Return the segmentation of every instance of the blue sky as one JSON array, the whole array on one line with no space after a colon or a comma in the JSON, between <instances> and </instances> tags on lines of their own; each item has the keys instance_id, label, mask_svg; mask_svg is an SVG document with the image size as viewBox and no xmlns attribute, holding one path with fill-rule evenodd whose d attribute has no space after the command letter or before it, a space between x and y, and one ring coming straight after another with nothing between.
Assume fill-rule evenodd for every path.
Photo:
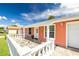
<instances>
[{"instance_id":1,"label":"blue sky","mask_svg":"<svg viewBox=\"0 0 79 59\"><path fill-rule=\"evenodd\" d=\"M49 15L53 15L57 17L57 16L61 16L65 14L62 12L61 14L60 10L64 9L62 7L64 6L60 3L50 3L52 4L46 3L22 3L24 4L20 3L8 3L10 4L6 3L8 4L1 3L0 6L0 25L5 26L12 25L17 24L15 25L20 25L24 26L30 24L38 22L45 20L47 20L47 19Z\"/></svg>"},{"instance_id":2,"label":"blue sky","mask_svg":"<svg viewBox=\"0 0 79 59\"><path fill-rule=\"evenodd\" d=\"M41 13L47 10L47 9L56 9L56 8L59 8L60 4L58 3L58 4L54 4L53 2L52 4L46 4L46 3L45 4L38 4L38 3L34 3L32 4L32 3L27 3L25 4L24 2L23 4L17 3L17 4L14 3L13 4L0 4L0 18L1 18L0 23L1 25L12 25L13 24L27 25L27 24L31 24L32 23L38 22L42 20L38 20L34 18L34 19L31 19L31 17L33 18L34 15L39 14L40 15L40 13ZM28 17L26 17L26 14L30 14L30 15L28 15L30 17L30 20L28 20L29 18ZM2 19L2 18L5 18L5 19ZM25 15L23 15L24 13ZM32 15L30 16L30 15Z\"/></svg>"}]
</instances>

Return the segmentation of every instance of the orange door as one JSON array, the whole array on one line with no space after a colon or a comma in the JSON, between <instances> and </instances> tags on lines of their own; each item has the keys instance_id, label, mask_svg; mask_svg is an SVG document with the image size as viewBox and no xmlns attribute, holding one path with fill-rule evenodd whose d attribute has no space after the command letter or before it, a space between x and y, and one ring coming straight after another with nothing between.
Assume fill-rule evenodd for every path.
<instances>
[{"instance_id":1,"label":"orange door","mask_svg":"<svg viewBox=\"0 0 79 59\"><path fill-rule=\"evenodd\" d=\"M46 40L44 37L44 26L40 26L39 29L39 38L41 42L45 42Z\"/></svg>"},{"instance_id":2,"label":"orange door","mask_svg":"<svg viewBox=\"0 0 79 59\"><path fill-rule=\"evenodd\" d=\"M61 23L56 23L56 33L55 44L63 47L66 47L66 22L59 22Z\"/></svg>"}]
</instances>

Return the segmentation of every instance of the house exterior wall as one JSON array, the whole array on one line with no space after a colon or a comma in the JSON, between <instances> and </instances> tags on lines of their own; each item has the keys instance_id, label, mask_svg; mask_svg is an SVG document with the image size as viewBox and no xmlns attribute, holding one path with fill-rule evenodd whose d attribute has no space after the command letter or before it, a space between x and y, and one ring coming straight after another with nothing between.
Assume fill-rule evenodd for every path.
<instances>
[{"instance_id":1,"label":"house exterior wall","mask_svg":"<svg viewBox=\"0 0 79 59\"><path fill-rule=\"evenodd\" d=\"M66 36L66 31L67 27L66 29L67 26L65 25L69 22L79 21L79 19L75 19L77 20L70 20L57 22L54 23L56 28L54 29L56 29L55 32L55 44L66 48L67 41ZM45 36L44 30L45 30L44 26L39 26L39 39L41 42L45 42L46 41ZM31 27L32 29L32 34L33 36L34 32L35 27ZM28 28L25 30L29 32L28 29Z\"/></svg>"},{"instance_id":2,"label":"house exterior wall","mask_svg":"<svg viewBox=\"0 0 79 59\"><path fill-rule=\"evenodd\" d=\"M39 39L41 42L45 42L46 40L44 34L44 26L40 26L39 29Z\"/></svg>"},{"instance_id":3,"label":"house exterior wall","mask_svg":"<svg viewBox=\"0 0 79 59\"><path fill-rule=\"evenodd\" d=\"M66 22L58 22L60 23L56 23L56 33L55 36L56 34L55 39L55 44L63 47L66 47Z\"/></svg>"},{"instance_id":4,"label":"house exterior wall","mask_svg":"<svg viewBox=\"0 0 79 59\"><path fill-rule=\"evenodd\" d=\"M12 30L8 30L8 34L13 34L11 35L18 34L18 30L14 30L10 29Z\"/></svg>"},{"instance_id":5,"label":"house exterior wall","mask_svg":"<svg viewBox=\"0 0 79 59\"><path fill-rule=\"evenodd\" d=\"M23 28L19 29L8 29L8 34L23 34Z\"/></svg>"},{"instance_id":6,"label":"house exterior wall","mask_svg":"<svg viewBox=\"0 0 79 59\"><path fill-rule=\"evenodd\" d=\"M23 34L23 28L21 27L9 26L7 28L8 34Z\"/></svg>"},{"instance_id":7,"label":"house exterior wall","mask_svg":"<svg viewBox=\"0 0 79 59\"><path fill-rule=\"evenodd\" d=\"M55 44L66 48L67 47L66 44L67 43L66 34L67 33L66 30L66 25L68 22L72 22L79 21L79 20L70 20L68 21L55 23L56 27L56 29L55 40Z\"/></svg>"}]
</instances>

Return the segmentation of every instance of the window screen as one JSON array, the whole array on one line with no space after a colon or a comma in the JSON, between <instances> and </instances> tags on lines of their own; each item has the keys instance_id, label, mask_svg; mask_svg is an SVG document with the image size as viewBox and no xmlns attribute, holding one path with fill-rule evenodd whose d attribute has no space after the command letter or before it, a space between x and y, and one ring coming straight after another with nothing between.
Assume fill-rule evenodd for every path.
<instances>
[{"instance_id":1,"label":"window screen","mask_svg":"<svg viewBox=\"0 0 79 59\"><path fill-rule=\"evenodd\" d=\"M49 26L49 36L50 38L54 38L54 25L50 25L52 26Z\"/></svg>"}]
</instances>

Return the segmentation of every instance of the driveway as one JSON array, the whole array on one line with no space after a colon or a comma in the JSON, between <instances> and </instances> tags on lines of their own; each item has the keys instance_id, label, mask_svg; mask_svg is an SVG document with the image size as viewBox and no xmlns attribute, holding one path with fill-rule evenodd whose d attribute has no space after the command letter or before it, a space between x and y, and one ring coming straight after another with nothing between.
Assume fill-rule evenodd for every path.
<instances>
[{"instance_id":1,"label":"driveway","mask_svg":"<svg viewBox=\"0 0 79 59\"><path fill-rule=\"evenodd\" d=\"M57 46L56 46L55 50L52 54L52 56L79 56L79 50L77 49L72 48L68 48L68 49Z\"/></svg>"}]
</instances>

